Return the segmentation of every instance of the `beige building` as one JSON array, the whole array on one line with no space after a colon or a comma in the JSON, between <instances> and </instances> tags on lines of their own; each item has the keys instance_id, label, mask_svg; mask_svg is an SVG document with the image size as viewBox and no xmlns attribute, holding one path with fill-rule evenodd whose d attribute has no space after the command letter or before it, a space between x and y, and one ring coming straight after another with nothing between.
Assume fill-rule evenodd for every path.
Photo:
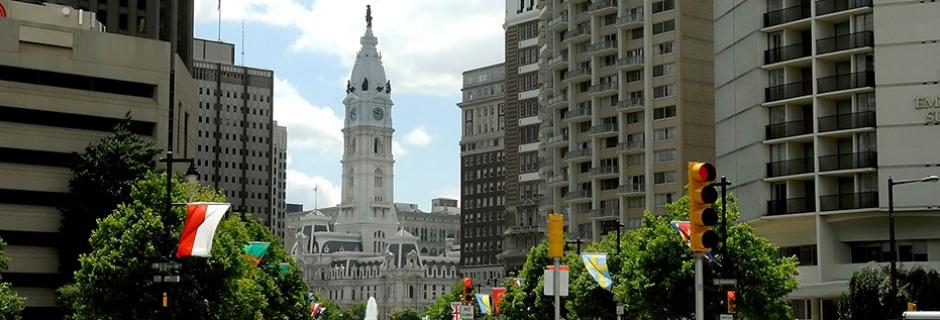
<instances>
[{"instance_id":1,"label":"beige building","mask_svg":"<svg viewBox=\"0 0 940 320\"><path fill-rule=\"evenodd\" d=\"M113 127L128 113L133 117L131 130L141 136L153 139L162 147L166 147L168 118L170 43L103 32L93 13L79 11L58 5L39 5L15 1L2 1L9 17L0 19L0 153L0 236L9 244L5 253L12 257L9 270L2 274L3 280L11 282L16 292L27 299L26 319L46 319L60 316L60 311L56 308L54 290L70 278L59 273L57 249L61 216L57 208L69 188L70 173L66 161L72 152L80 152L88 145L109 135ZM176 64L176 103L174 144L178 156L191 157L195 148L192 142L196 99L193 81L178 55ZM185 164L178 164L177 172L185 172Z\"/></svg>"},{"instance_id":2,"label":"beige building","mask_svg":"<svg viewBox=\"0 0 940 320\"><path fill-rule=\"evenodd\" d=\"M519 162L538 164L539 172L530 172L544 178L544 190L533 191L539 200L539 213L558 212L565 214L569 238L579 237L588 241L596 240L608 232L616 230L618 220L628 228L639 227L644 210L659 214L666 212L663 205L683 196L688 161L714 161L712 47L711 16L712 0L621 0L569 1L552 0L542 2L538 15L541 25L537 46L519 57L538 57L539 64L521 65L519 69L540 70L541 89L538 93L540 105L538 112L528 113L518 119L520 136L541 136L538 157L526 155Z\"/></svg>"},{"instance_id":3,"label":"beige building","mask_svg":"<svg viewBox=\"0 0 940 320\"><path fill-rule=\"evenodd\" d=\"M798 257L800 289L790 294L797 319L836 319L838 300L853 272L872 262L885 266L891 259L887 213L889 204L888 179L909 180L938 174L940 129L938 125L940 68L936 30L940 30L940 3L924 1L855 0L835 1L750 0L746 1L714 1L717 170L734 181L743 219L781 248L781 253ZM897 213L897 257L903 267L921 266L940 270L940 219L938 215L940 183L916 183L894 187L894 203Z\"/></svg>"}]
</instances>

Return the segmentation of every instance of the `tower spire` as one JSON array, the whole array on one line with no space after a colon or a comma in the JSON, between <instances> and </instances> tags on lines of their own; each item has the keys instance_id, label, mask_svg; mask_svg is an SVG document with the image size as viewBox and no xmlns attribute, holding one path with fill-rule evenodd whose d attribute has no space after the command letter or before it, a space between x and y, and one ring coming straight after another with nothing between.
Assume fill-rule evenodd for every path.
<instances>
[{"instance_id":1,"label":"tower spire","mask_svg":"<svg viewBox=\"0 0 940 320\"><path fill-rule=\"evenodd\" d=\"M367 9L366 16L367 27L370 28L372 27L372 20L371 9L371 5L367 5Z\"/></svg>"}]
</instances>

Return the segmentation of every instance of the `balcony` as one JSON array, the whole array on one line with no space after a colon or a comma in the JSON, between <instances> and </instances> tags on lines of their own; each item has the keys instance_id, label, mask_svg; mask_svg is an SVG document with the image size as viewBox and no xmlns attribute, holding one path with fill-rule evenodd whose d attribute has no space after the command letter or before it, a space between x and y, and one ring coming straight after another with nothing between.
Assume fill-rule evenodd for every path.
<instances>
[{"instance_id":1,"label":"balcony","mask_svg":"<svg viewBox=\"0 0 940 320\"><path fill-rule=\"evenodd\" d=\"M592 153L592 149L590 148L586 148L582 149L578 149L574 150L568 152L564 157L565 160L573 160L584 157L590 157Z\"/></svg>"},{"instance_id":2,"label":"balcony","mask_svg":"<svg viewBox=\"0 0 940 320\"><path fill-rule=\"evenodd\" d=\"M582 199L587 199L589 200L591 198L592 194L591 190L578 190L574 191L568 192L565 198L566 201L570 201Z\"/></svg>"},{"instance_id":3,"label":"balcony","mask_svg":"<svg viewBox=\"0 0 940 320\"><path fill-rule=\"evenodd\" d=\"M873 47L873 31L862 31L858 32L838 35L817 40L817 53L820 55L828 53L852 49L864 47Z\"/></svg>"},{"instance_id":4,"label":"balcony","mask_svg":"<svg viewBox=\"0 0 940 320\"><path fill-rule=\"evenodd\" d=\"M830 92L845 90L868 87L874 87L874 71L863 71L859 72L838 75L821 78L818 79L817 89L820 94Z\"/></svg>"},{"instance_id":5,"label":"balcony","mask_svg":"<svg viewBox=\"0 0 940 320\"><path fill-rule=\"evenodd\" d=\"M592 111L589 107L585 107L583 108L575 109L568 112L565 119L568 120L577 120L580 118L585 117L589 117L592 115Z\"/></svg>"},{"instance_id":6,"label":"balcony","mask_svg":"<svg viewBox=\"0 0 940 320\"><path fill-rule=\"evenodd\" d=\"M618 102L618 108L622 110L631 108L642 107L645 101L641 98L628 98L627 100L623 100Z\"/></svg>"},{"instance_id":7,"label":"balcony","mask_svg":"<svg viewBox=\"0 0 940 320\"><path fill-rule=\"evenodd\" d=\"M768 12L764 14L764 27L769 27L785 23L799 20L810 17L810 7L801 5L794 6L778 10Z\"/></svg>"},{"instance_id":8,"label":"balcony","mask_svg":"<svg viewBox=\"0 0 940 320\"><path fill-rule=\"evenodd\" d=\"M564 37L564 41L573 41L581 39L591 34L591 27L580 27L582 28L577 28L573 30L566 31Z\"/></svg>"},{"instance_id":9,"label":"balcony","mask_svg":"<svg viewBox=\"0 0 940 320\"><path fill-rule=\"evenodd\" d=\"M799 159L794 159L771 162L767 164L767 177L775 177L801 174L813 172L814 169L813 158L803 158Z\"/></svg>"},{"instance_id":10,"label":"balcony","mask_svg":"<svg viewBox=\"0 0 940 320\"><path fill-rule=\"evenodd\" d=\"M872 6L872 0L820 0L816 2L816 15L820 16L836 12L863 7L868 7Z\"/></svg>"},{"instance_id":11,"label":"balcony","mask_svg":"<svg viewBox=\"0 0 940 320\"><path fill-rule=\"evenodd\" d=\"M606 176L615 175L619 174L619 167L617 166L603 166L599 167L591 168L590 172L592 176Z\"/></svg>"},{"instance_id":12,"label":"balcony","mask_svg":"<svg viewBox=\"0 0 940 320\"><path fill-rule=\"evenodd\" d=\"M548 100L546 104L549 107L558 107L567 106L568 97L567 94L560 94L554 96L549 99Z\"/></svg>"},{"instance_id":13,"label":"balcony","mask_svg":"<svg viewBox=\"0 0 940 320\"><path fill-rule=\"evenodd\" d=\"M568 15L567 11L568 10L564 11L558 16L549 21L546 25L545 28L553 31L557 27L566 26L568 21Z\"/></svg>"},{"instance_id":14,"label":"balcony","mask_svg":"<svg viewBox=\"0 0 940 320\"><path fill-rule=\"evenodd\" d=\"M800 43L791 45L765 50L764 55L764 64L767 65L809 56L811 55L811 47Z\"/></svg>"},{"instance_id":15,"label":"balcony","mask_svg":"<svg viewBox=\"0 0 940 320\"><path fill-rule=\"evenodd\" d=\"M590 49L590 53L599 54L609 52L615 52L618 47L618 41L612 40L607 40L597 43L591 44Z\"/></svg>"},{"instance_id":16,"label":"balcony","mask_svg":"<svg viewBox=\"0 0 940 320\"><path fill-rule=\"evenodd\" d=\"M815 199L814 195L809 197L797 198L793 198L781 200L772 200L767 202L767 216L782 215L811 212L815 212Z\"/></svg>"},{"instance_id":17,"label":"balcony","mask_svg":"<svg viewBox=\"0 0 940 320\"><path fill-rule=\"evenodd\" d=\"M615 93L618 88L618 82L604 82L606 83L595 84L590 87L590 93L593 94L611 93Z\"/></svg>"},{"instance_id":18,"label":"balcony","mask_svg":"<svg viewBox=\"0 0 940 320\"><path fill-rule=\"evenodd\" d=\"M554 69L557 67L566 66L568 61L568 56L565 52L561 54L557 55L549 60L547 64L550 68Z\"/></svg>"},{"instance_id":19,"label":"balcony","mask_svg":"<svg viewBox=\"0 0 940 320\"><path fill-rule=\"evenodd\" d=\"M540 130L550 129L553 128L553 121L550 119L543 119L540 125Z\"/></svg>"},{"instance_id":20,"label":"balcony","mask_svg":"<svg viewBox=\"0 0 940 320\"><path fill-rule=\"evenodd\" d=\"M622 142L618 144L618 148L622 151L634 151L639 150L644 148L644 142L641 140L637 141L630 141Z\"/></svg>"},{"instance_id":21,"label":"balcony","mask_svg":"<svg viewBox=\"0 0 940 320\"><path fill-rule=\"evenodd\" d=\"M605 124L597 125L591 127L591 132L593 135L618 134L618 125L615 123L607 123Z\"/></svg>"},{"instance_id":22,"label":"balcony","mask_svg":"<svg viewBox=\"0 0 940 320\"><path fill-rule=\"evenodd\" d=\"M623 185L619 186L618 191L620 194L624 194L637 193L645 192L645 184L641 183L630 183L632 184Z\"/></svg>"},{"instance_id":23,"label":"balcony","mask_svg":"<svg viewBox=\"0 0 940 320\"><path fill-rule=\"evenodd\" d=\"M607 208L599 208L591 210L591 218L619 217L619 207L609 207Z\"/></svg>"},{"instance_id":24,"label":"balcony","mask_svg":"<svg viewBox=\"0 0 940 320\"><path fill-rule=\"evenodd\" d=\"M546 182L550 185L567 182L568 178L568 177L567 173L564 173L560 174L554 175L548 178Z\"/></svg>"},{"instance_id":25,"label":"balcony","mask_svg":"<svg viewBox=\"0 0 940 320\"><path fill-rule=\"evenodd\" d=\"M644 55L629 55L625 57L618 59L617 63L618 67L625 68L633 67L642 66L644 62Z\"/></svg>"},{"instance_id":26,"label":"balcony","mask_svg":"<svg viewBox=\"0 0 940 320\"><path fill-rule=\"evenodd\" d=\"M582 78L589 78L591 74L591 70L588 68L580 68L578 69L570 70L566 75L564 79L565 80L576 80Z\"/></svg>"},{"instance_id":27,"label":"balcony","mask_svg":"<svg viewBox=\"0 0 940 320\"><path fill-rule=\"evenodd\" d=\"M600 1L596 1L590 5L589 9L591 13L595 14L599 14L611 10L616 10L617 2L616 0L602 0Z\"/></svg>"},{"instance_id":28,"label":"balcony","mask_svg":"<svg viewBox=\"0 0 940 320\"><path fill-rule=\"evenodd\" d=\"M621 16L617 18L617 26L624 26L635 23L643 23L643 16L642 12L635 12L625 16Z\"/></svg>"},{"instance_id":29,"label":"balcony","mask_svg":"<svg viewBox=\"0 0 940 320\"><path fill-rule=\"evenodd\" d=\"M568 140L568 136L565 134L558 134L560 135L555 135L550 137L546 140L545 144L549 146L562 143L566 143Z\"/></svg>"},{"instance_id":30,"label":"balcony","mask_svg":"<svg viewBox=\"0 0 940 320\"><path fill-rule=\"evenodd\" d=\"M871 127L875 126L875 111L866 111L854 113L820 117L818 120L819 128L819 132L824 132Z\"/></svg>"},{"instance_id":31,"label":"balcony","mask_svg":"<svg viewBox=\"0 0 940 320\"><path fill-rule=\"evenodd\" d=\"M877 167L877 152L860 152L858 153L846 153L824 156L819 157L820 172L826 171L847 170Z\"/></svg>"},{"instance_id":32,"label":"balcony","mask_svg":"<svg viewBox=\"0 0 940 320\"><path fill-rule=\"evenodd\" d=\"M766 139L769 140L812 133L813 129L811 121L799 120L791 121L780 123L771 124L766 126Z\"/></svg>"},{"instance_id":33,"label":"balcony","mask_svg":"<svg viewBox=\"0 0 940 320\"><path fill-rule=\"evenodd\" d=\"M866 208L874 208L878 206L878 192L860 192L858 193L847 193L834 195L820 196L820 206L821 211L848 210Z\"/></svg>"},{"instance_id":34,"label":"balcony","mask_svg":"<svg viewBox=\"0 0 940 320\"><path fill-rule=\"evenodd\" d=\"M808 80L801 81L765 88L765 101L769 102L793 98L804 96L812 94L812 82Z\"/></svg>"}]
</instances>

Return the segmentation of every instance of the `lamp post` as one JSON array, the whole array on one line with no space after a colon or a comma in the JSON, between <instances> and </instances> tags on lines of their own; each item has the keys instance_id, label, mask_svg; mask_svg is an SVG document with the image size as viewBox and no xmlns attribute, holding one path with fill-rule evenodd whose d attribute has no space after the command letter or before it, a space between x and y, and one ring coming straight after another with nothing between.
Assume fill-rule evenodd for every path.
<instances>
[{"instance_id":1,"label":"lamp post","mask_svg":"<svg viewBox=\"0 0 940 320\"><path fill-rule=\"evenodd\" d=\"M888 178L888 194L889 216L889 231L890 253L891 257L890 264L891 290L892 298L896 297L898 293L897 272L896 265L898 257L897 252L895 232L895 218L893 192L893 186L912 183L927 183L940 181L940 177L933 175L919 179L903 180L895 181L892 176Z\"/></svg>"}]
</instances>

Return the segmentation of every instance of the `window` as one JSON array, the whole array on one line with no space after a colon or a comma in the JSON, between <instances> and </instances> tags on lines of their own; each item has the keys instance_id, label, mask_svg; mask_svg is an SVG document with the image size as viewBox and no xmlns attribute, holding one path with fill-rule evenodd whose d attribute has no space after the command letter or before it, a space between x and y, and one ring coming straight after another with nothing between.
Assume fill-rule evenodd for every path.
<instances>
[{"instance_id":1,"label":"window","mask_svg":"<svg viewBox=\"0 0 940 320\"><path fill-rule=\"evenodd\" d=\"M606 25L611 25L616 23L616 14L608 14L610 15L605 15L603 18L603 24Z\"/></svg>"},{"instance_id":2,"label":"window","mask_svg":"<svg viewBox=\"0 0 940 320\"><path fill-rule=\"evenodd\" d=\"M641 111L637 111L635 112L631 112L626 114L626 120L627 124L637 123L642 121L643 119L643 112Z\"/></svg>"},{"instance_id":3,"label":"window","mask_svg":"<svg viewBox=\"0 0 940 320\"><path fill-rule=\"evenodd\" d=\"M627 208L644 208L645 206L645 197L628 197L627 200Z\"/></svg>"},{"instance_id":4,"label":"window","mask_svg":"<svg viewBox=\"0 0 940 320\"><path fill-rule=\"evenodd\" d=\"M674 69L675 63L670 62L672 63L669 63L658 65L653 66L653 77L659 77L671 75L674 73Z\"/></svg>"},{"instance_id":5,"label":"window","mask_svg":"<svg viewBox=\"0 0 940 320\"><path fill-rule=\"evenodd\" d=\"M617 138L618 137L607 137L609 138L605 138L605 148L616 148L618 143Z\"/></svg>"},{"instance_id":6,"label":"window","mask_svg":"<svg viewBox=\"0 0 940 320\"><path fill-rule=\"evenodd\" d=\"M675 95L675 85L673 84L669 84L660 86L653 88L654 94L654 98L658 99L659 98L663 98L670 97Z\"/></svg>"},{"instance_id":7,"label":"window","mask_svg":"<svg viewBox=\"0 0 940 320\"><path fill-rule=\"evenodd\" d=\"M654 23L653 26L653 34L659 34L661 33L673 31L675 28L675 21L673 20L669 20L658 23Z\"/></svg>"},{"instance_id":8,"label":"window","mask_svg":"<svg viewBox=\"0 0 940 320\"><path fill-rule=\"evenodd\" d=\"M659 142L660 141L667 141L675 139L676 128L672 127L673 128L666 128L658 129L654 130L654 137L655 141Z\"/></svg>"},{"instance_id":9,"label":"window","mask_svg":"<svg viewBox=\"0 0 940 320\"><path fill-rule=\"evenodd\" d=\"M630 154L632 155L628 155L626 159L627 165L631 166L642 165L645 163L645 155L643 154Z\"/></svg>"},{"instance_id":10,"label":"window","mask_svg":"<svg viewBox=\"0 0 940 320\"><path fill-rule=\"evenodd\" d=\"M676 159L676 149L667 149L665 150L658 150L654 152L654 161L657 163L661 163L673 161Z\"/></svg>"},{"instance_id":11,"label":"window","mask_svg":"<svg viewBox=\"0 0 940 320\"><path fill-rule=\"evenodd\" d=\"M607 179L601 180L601 190L610 190L617 189L619 186L619 179L617 178L610 178L612 179Z\"/></svg>"},{"instance_id":12,"label":"window","mask_svg":"<svg viewBox=\"0 0 940 320\"><path fill-rule=\"evenodd\" d=\"M857 242L848 244L851 251L851 263L884 262L890 261L890 246L888 241L876 241L874 242ZM898 241L898 260L903 262L906 261L928 261L927 246L927 241L923 240L909 240L907 241Z\"/></svg>"},{"instance_id":13,"label":"window","mask_svg":"<svg viewBox=\"0 0 940 320\"><path fill-rule=\"evenodd\" d=\"M674 197L674 193L663 193L659 194L656 194L655 197L654 203L656 207L663 207L667 204L672 202Z\"/></svg>"},{"instance_id":14,"label":"window","mask_svg":"<svg viewBox=\"0 0 940 320\"><path fill-rule=\"evenodd\" d=\"M671 118L676 116L676 108L674 104L670 106L660 107L654 109L653 119L656 120Z\"/></svg>"},{"instance_id":15,"label":"window","mask_svg":"<svg viewBox=\"0 0 940 320\"><path fill-rule=\"evenodd\" d=\"M674 183L676 179L676 172L674 171L667 171L663 172L655 172L654 175L654 183L657 184L661 184Z\"/></svg>"},{"instance_id":16,"label":"window","mask_svg":"<svg viewBox=\"0 0 940 320\"><path fill-rule=\"evenodd\" d=\"M660 43L654 45L653 49L654 53L654 55L663 55L668 54L673 52L673 41L668 41Z\"/></svg>"},{"instance_id":17,"label":"window","mask_svg":"<svg viewBox=\"0 0 940 320\"><path fill-rule=\"evenodd\" d=\"M524 126L519 128L520 139L520 143L523 144L535 142L538 142L538 134L539 124Z\"/></svg>"},{"instance_id":18,"label":"window","mask_svg":"<svg viewBox=\"0 0 940 320\"><path fill-rule=\"evenodd\" d=\"M625 74L626 82L632 82L642 80L643 76L643 70L636 70L632 71L629 71Z\"/></svg>"},{"instance_id":19,"label":"window","mask_svg":"<svg viewBox=\"0 0 940 320\"><path fill-rule=\"evenodd\" d=\"M633 29L631 32L631 38L635 40L638 39L642 39L643 37L643 28L641 27L639 28Z\"/></svg>"},{"instance_id":20,"label":"window","mask_svg":"<svg viewBox=\"0 0 940 320\"><path fill-rule=\"evenodd\" d=\"M802 245L804 246L782 247L779 250L781 257L788 257L792 256L797 258L798 264L800 266L812 266L817 265L817 249L816 245Z\"/></svg>"},{"instance_id":21,"label":"window","mask_svg":"<svg viewBox=\"0 0 940 320\"><path fill-rule=\"evenodd\" d=\"M652 13L655 14L674 9L674 0L664 0L662 1L654 2L652 5Z\"/></svg>"}]
</instances>

